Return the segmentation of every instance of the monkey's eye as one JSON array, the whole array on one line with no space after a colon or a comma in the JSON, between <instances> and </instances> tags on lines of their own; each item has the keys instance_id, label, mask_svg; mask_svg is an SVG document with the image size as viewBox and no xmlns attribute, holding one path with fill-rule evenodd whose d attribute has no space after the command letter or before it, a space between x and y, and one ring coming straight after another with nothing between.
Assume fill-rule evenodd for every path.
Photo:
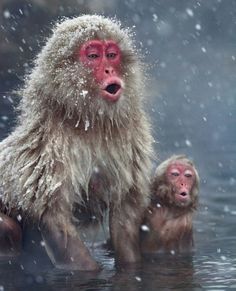
<instances>
[{"instance_id":1,"label":"monkey's eye","mask_svg":"<svg viewBox=\"0 0 236 291\"><path fill-rule=\"evenodd\" d=\"M185 177L190 178L193 176L190 174L185 174Z\"/></svg>"},{"instance_id":2,"label":"monkey's eye","mask_svg":"<svg viewBox=\"0 0 236 291\"><path fill-rule=\"evenodd\" d=\"M99 55L94 53L90 53L92 54L88 54L87 57L87 58L91 59L95 59L99 57Z\"/></svg>"},{"instance_id":3,"label":"monkey's eye","mask_svg":"<svg viewBox=\"0 0 236 291\"><path fill-rule=\"evenodd\" d=\"M184 174L185 177L190 178L193 176L192 172L188 171L187 170Z\"/></svg>"},{"instance_id":4,"label":"monkey's eye","mask_svg":"<svg viewBox=\"0 0 236 291\"><path fill-rule=\"evenodd\" d=\"M173 176L177 176L175 177L179 176L179 172L177 171L172 171L171 174Z\"/></svg>"},{"instance_id":5,"label":"monkey's eye","mask_svg":"<svg viewBox=\"0 0 236 291\"><path fill-rule=\"evenodd\" d=\"M107 53L106 57L107 55L107 58L112 59L114 59L117 55L117 53Z\"/></svg>"}]
</instances>

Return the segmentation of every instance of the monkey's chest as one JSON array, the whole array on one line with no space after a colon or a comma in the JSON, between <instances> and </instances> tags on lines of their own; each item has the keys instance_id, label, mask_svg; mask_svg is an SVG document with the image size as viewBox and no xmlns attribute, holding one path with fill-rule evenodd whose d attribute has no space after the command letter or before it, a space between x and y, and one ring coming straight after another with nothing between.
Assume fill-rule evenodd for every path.
<instances>
[{"instance_id":1,"label":"monkey's chest","mask_svg":"<svg viewBox=\"0 0 236 291\"><path fill-rule=\"evenodd\" d=\"M105 193L110 189L111 185L111 181L110 181L108 176L104 170L100 167L96 166L97 167L94 167L92 174L89 181L89 196L94 196L94 195L98 197L104 197Z\"/></svg>"},{"instance_id":2,"label":"monkey's chest","mask_svg":"<svg viewBox=\"0 0 236 291\"><path fill-rule=\"evenodd\" d=\"M81 145L76 147L82 148L79 152L74 144L70 150L71 154L71 162L69 166L71 170L68 179L70 182L75 194L81 195L81 192L85 191L88 199L96 199L99 197L103 200L121 198L113 195L125 195L133 185L133 179L132 158L130 145L126 145L124 149L114 145L115 141L110 145L103 148L100 144L96 149L95 145L92 149L80 140Z\"/></svg>"},{"instance_id":3,"label":"monkey's chest","mask_svg":"<svg viewBox=\"0 0 236 291\"><path fill-rule=\"evenodd\" d=\"M104 215L109 207L110 201L113 200L114 193L113 193L111 180L107 176L101 168L96 167L91 176L89 182L88 191L82 190L82 197L83 203L74 203L74 215L78 220L81 226L91 225L92 224L96 224L104 220Z\"/></svg>"}]
</instances>

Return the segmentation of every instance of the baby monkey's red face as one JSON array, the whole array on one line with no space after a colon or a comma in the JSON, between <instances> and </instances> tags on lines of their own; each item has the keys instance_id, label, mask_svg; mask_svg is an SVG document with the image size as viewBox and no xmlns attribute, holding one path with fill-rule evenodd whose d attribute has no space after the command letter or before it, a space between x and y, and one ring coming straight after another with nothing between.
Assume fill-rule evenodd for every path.
<instances>
[{"instance_id":1,"label":"baby monkey's red face","mask_svg":"<svg viewBox=\"0 0 236 291\"><path fill-rule=\"evenodd\" d=\"M98 84L101 95L105 100L113 102L117 102L121 95L123 88L123 82L121 76L121 54L120 49L117 43L111 40L91 40L84 43L81 47L78 52L75 53L75 59L79 61L86 67L92 70L93 77Z\"/></svg>"},{"instance_id":2,"label":"baby monkey's red face","mask_svg":"<svg viewBox=\"0 0 236 291\"><path fill-rule=\"evenodd\" d=\"M168 183L172 186L174 198L176 205L185 207L186 206L187 206L191 203L192 199L191 195L194 184L195 185L196 181L196 177L195 172L192 166L188 164L186 164L182 162L175 161L169 165L166 172L166 176Z\"/></svg>"}]
</instances>

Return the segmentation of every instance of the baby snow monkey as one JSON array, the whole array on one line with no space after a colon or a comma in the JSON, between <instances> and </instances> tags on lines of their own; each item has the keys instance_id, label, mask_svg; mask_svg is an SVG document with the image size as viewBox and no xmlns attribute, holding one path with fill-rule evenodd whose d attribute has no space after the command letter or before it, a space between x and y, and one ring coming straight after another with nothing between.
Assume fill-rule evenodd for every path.
<instances>
[{"instance_id":1,"label":"baby snow monkey","mask_svg":"<svg viewBox=\"0 0 236 291\"><path fill-rule=\"evenodd\" d=\"M170 252L185 252L190 250L193 246L193 225L192 221L193 217L193 213L197 206L198 198L199 176L193 162L183 155L174 155L159 165L156 170L151 187L151 201L149 206L146 211L144 220L141 229L141 248L143 253Z\"/></svg>"}]
</instances>

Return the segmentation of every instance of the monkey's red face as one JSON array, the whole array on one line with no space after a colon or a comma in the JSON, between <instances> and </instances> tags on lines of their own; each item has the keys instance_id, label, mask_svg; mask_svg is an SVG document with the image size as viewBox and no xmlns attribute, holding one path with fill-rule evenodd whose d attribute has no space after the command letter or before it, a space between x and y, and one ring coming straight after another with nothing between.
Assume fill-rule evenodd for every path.
<instances>
[{"instance_id":1,"label":"monkey's red face","mask_svg":"<svg viewBox=\"0 0 236 291\"><path fill-rule=\"evenodd\" d=\"M172 187L173 191L174 199L177 204L177 205L184 206L188 206L191 202L192 198L191 196L191 192L196 180L196 176L194 171L191 165L181 163L182 162L175 162L170 164L168 168L166 173L168 182L169 182Z\"/></svg>"},{"instance_id":2,"label":"monkey's red face","mask_svg":"<svg viewBox=\"0 0 236 291\"><path fill-rule=\"evenodd\" d=\"M118 100L121 94L123 85L122 84L122 80L120 76L121 60L121 53L118 45L114 41L110 40L105 41L97 40L92 40L84 43L80 49L79 52L75 54L75 58L81 62L85 66L86 66L92 70L93 77L98 84L101 95L104 99L114 102Z\"/></svg>"}]
</instances>

